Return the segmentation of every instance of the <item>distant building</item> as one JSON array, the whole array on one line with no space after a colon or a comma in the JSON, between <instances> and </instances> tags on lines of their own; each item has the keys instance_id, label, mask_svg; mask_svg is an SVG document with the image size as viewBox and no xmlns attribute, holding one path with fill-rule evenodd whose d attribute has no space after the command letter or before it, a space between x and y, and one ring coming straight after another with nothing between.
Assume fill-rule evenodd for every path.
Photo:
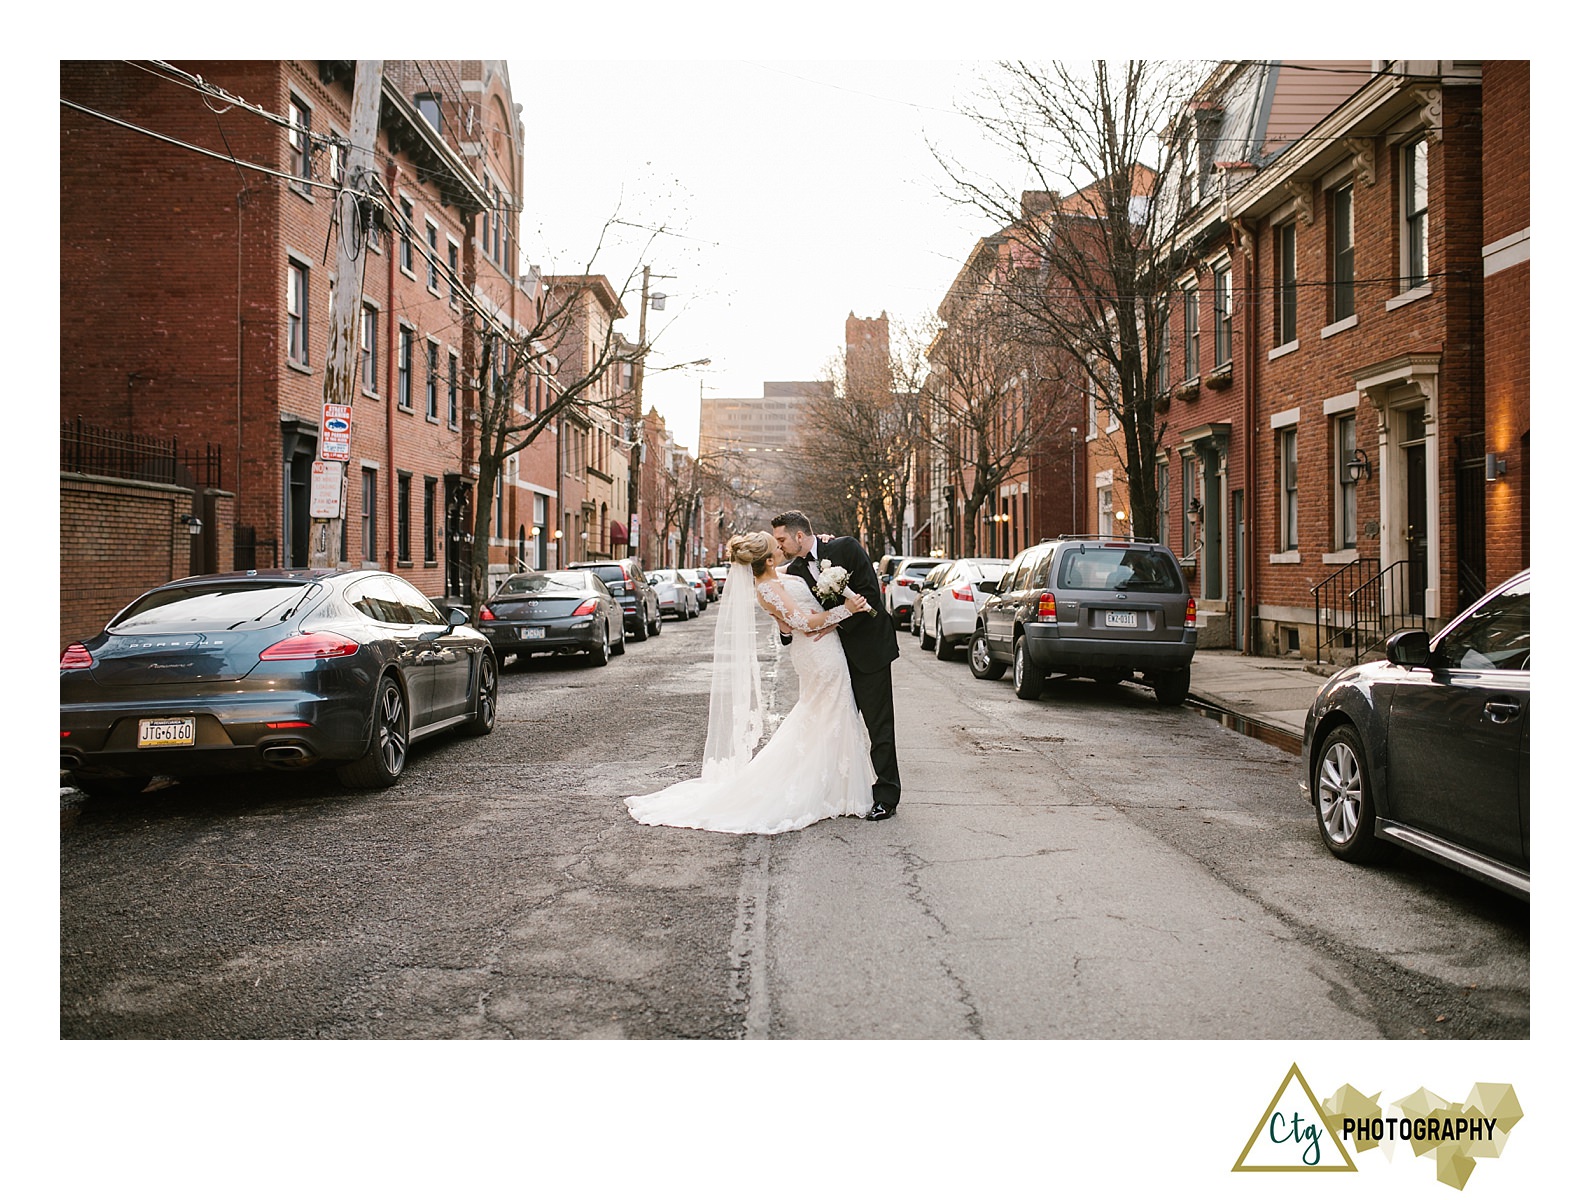
<instances>
[{"instance_id":1,"label":"distant building","mask_svg":"<svg viewBox=\"0 0 1590 1200\"><path fill-rule=\"evenodd\" d=\"M806 407L814 400L833 397L832 382L801 381L797 382L765 382L761 397L702 397L700 407L699 451L701 459L740 487L754 482L756 498L744 515L765 527L766 519L794 504L790 466L797 447Z\"/></svg>"}]
</instances>

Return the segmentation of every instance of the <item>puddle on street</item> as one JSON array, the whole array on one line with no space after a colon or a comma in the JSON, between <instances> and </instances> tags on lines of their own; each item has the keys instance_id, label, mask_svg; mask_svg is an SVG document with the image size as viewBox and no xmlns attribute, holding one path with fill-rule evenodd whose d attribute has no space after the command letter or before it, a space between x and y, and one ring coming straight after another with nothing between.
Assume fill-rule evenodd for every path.
<instances>
[{"instance_id":1,"label":"puddle on street","mask_svg":"<svg viewBox=\"0 0 1590 1200\"><path fill-rule=\"evenodd\" d=\"M1193 701L1187 701L1188 706L1208 718L1216 720L1225 727L1295 755L1301 755L1301 738L1297 735L1250 719L1235 713L1206 706Z\"/></svg>"}]
</instances>

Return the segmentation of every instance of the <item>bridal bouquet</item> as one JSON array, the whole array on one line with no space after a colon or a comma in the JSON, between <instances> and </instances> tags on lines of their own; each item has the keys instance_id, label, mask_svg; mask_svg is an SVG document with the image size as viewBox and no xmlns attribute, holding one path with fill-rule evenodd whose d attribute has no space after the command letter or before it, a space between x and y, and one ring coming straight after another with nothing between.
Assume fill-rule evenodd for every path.
<instances>
[{"instance_id":1,"label":"bridal bouquet","mask_svg":"<svg viewBox=\"0 0 1590 1200\"><path fill-rule=\"evenodd\" d=\"M837 603L853 593L848 585L849 573L845 568L834 565L830 560L822 559L819 564L820 568L815 581L815 594L821 601Z\"/></svg>"}]
</instances>

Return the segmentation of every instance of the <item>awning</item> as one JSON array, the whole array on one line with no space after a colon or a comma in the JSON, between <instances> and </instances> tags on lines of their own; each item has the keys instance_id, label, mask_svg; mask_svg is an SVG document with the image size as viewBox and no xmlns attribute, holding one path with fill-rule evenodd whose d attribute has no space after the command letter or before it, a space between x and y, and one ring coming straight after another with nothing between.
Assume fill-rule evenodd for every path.
<instances>
[{"instance_id":1,"label":"awning","mask_svg":"<svg viewBox=\"0 0 1590 1200\"><path fill-rule=\"evenodd\" d=\"M615 544L628 544L629 531L621 521L613 520L610 525L610 541Z\"/></svg>"}]
</instances>

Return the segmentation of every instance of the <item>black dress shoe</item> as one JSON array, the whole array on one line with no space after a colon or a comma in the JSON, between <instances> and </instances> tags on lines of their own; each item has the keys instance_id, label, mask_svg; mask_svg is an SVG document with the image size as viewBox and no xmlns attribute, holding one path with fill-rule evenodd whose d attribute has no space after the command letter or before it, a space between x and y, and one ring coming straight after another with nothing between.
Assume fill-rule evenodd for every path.
<instances>
[{"instance_id":1,"label":"black dress shoe","mask_svg":"<svg viewBox=\"0 0 1590 1200\"><path fill-rule=\"evenodd\" d=\"M894 807L888 807L880 802L875 802L870 811L866 814L864 819L868 821L879 821L891 818L895 812Z\"/></svg>"}]
</instances>

